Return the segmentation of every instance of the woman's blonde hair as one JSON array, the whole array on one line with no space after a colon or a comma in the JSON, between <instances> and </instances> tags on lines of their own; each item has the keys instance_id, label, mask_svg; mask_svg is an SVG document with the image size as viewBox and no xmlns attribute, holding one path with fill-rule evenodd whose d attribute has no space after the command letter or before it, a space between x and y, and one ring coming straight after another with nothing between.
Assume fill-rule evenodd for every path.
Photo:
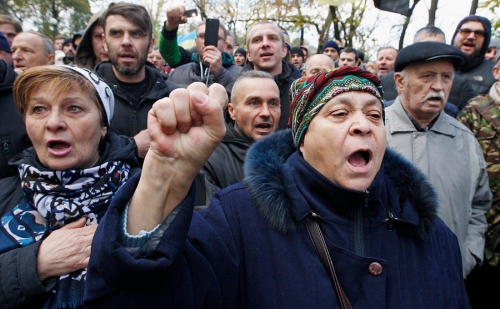
<instances>
[{"instance_id":1,"label":"woman's blonde hair","mask_svg":"<svg viewBox=\"0 0 500 309\"><path fill-rule=\"evenodd\" d=\"M87 93L97 106L99 111L102 125L106 124L106 117L105 112L102 106L99 102L98 95L92 83L85 77L70 69L61 66L51 65L39 66L28 69L19 75L14 82L13 92L16 105L24 119L32 94L43 85L47 85L49 90L56 96L71 89L76 88L85 93Z\"/></svg>"}]
</instances>

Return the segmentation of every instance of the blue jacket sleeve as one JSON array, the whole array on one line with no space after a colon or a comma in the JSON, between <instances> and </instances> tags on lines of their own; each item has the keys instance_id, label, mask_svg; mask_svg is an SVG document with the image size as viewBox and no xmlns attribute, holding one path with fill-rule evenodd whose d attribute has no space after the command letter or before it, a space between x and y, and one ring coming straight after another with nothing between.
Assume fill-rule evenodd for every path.
<instances>
[{"instance_id":1,"label":"blue jacket sleeve","mask_svg":"<svg viewBox=\"0 0 500 309\"><path fill-rule=\"evenodd\" d=\"M194 184L186 198L164 221L153 234L151 238L134 253L121 245L120 214L132 196L139 179L137 174L129 180L116 194L94 237L88 269L85 296L86 304L91 308L226 308L233 307L235 296L229 297L231 305L227 305L223 297L236 291L237 280L224 280L223 291L219 285L219 280L228 278L228 271L232 274L231 279L236 278L237 267L228 265L227 261L231 261L230 255L221 240L217 238L205 220L195 213L200 232L196 234L205 235L188 240L188 232L192 227L192 222L195 193ZM206 236L201 230L207 231Z\"/></svg>"}]
</instances>

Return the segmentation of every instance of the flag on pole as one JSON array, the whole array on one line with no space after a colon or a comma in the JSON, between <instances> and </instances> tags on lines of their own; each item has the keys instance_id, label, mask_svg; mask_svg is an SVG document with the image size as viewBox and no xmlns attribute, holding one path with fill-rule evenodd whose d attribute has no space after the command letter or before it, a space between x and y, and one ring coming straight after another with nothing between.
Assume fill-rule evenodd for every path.
<instances>
[{"instance_id":1,"label":"flag on pole","mask_svg":"<svg viewBox=\"0 0 500 309\"><path fill-rule=\"evenodd\" d=\"M400 14L406 16L408 16L410 12L409 5L409 0L374 0L375 7L381 10L383 10Z\"/></svg>"}]
</instances>

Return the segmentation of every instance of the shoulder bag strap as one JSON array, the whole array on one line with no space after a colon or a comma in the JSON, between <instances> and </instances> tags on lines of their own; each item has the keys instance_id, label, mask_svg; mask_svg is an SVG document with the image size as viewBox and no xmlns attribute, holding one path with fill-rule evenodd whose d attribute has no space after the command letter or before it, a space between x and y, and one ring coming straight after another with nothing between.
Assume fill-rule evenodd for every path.
<instances>
[{"instance_id":1,"label":"shoulder bag strap","mask_svg":"<svg viewBox=\"0 0 500 309\"><path fill-rule=\"evenodd\" d=\"M334 283L335 287L342 309L353 309L338 280L334 267L320 228L318 222L311 216L306 217L306 226L310 237L315 248L316 252L320 259L323 265L329 274Z\"/></svg>"}]
</instances>

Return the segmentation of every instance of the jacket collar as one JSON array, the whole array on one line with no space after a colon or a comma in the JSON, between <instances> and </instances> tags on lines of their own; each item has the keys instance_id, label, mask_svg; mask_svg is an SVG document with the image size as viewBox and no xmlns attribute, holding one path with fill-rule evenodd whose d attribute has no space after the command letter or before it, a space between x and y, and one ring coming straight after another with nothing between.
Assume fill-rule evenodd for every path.
<instances>
[{"instance_id":1,"label":"jacket collar","mask_svg":"<svg viewBox=\"0 0 500 309\"><path fill-rule=\"evenodd\" d=\"M284 233L300 228L303 224L303 219L312 211L326 211L319 206L310 206L313 199L319 205L334 205L325 201L336 201L335 212L343 216L351 216L352 209L345 207L344 201L364 202L366 192L346 189L332 183L308 164L296 150L290 130L285 130L276 133L255 143L248 152L245 162L245 180L252 199L258 209L274 229ZM433 221L436 217L437 198L436 194L423 174L416 168L394 151L387 149L383 161L383 166L370 188L373 192L372 200L369 204L374 205L378 203L386 209L381 209L375 213L391 211L397 219L397 224L401 226L406 230L423 237L431 230ZM380 201L381 194L385 196ZM386 188L388 182L392 184Z\"/></svg>"},{"instance_id":2,"label":"jacket collar","mask_svg":"<svg viewBox=\"0 0 500 309\"><path fill-rule=\"evenodd\" d=\"M399 95L393 104L387 109L386 116L386 123L390 129L390 133L392 134L400 132L416 132L415 127L409 118L402 106ZM448 117L442 109L439 115L437 120L431 128L430 130L438 133L450 136L455 136L454 130L450 126L448 121L446 121L446 117Z\"/></svg>"}]
</instances>

